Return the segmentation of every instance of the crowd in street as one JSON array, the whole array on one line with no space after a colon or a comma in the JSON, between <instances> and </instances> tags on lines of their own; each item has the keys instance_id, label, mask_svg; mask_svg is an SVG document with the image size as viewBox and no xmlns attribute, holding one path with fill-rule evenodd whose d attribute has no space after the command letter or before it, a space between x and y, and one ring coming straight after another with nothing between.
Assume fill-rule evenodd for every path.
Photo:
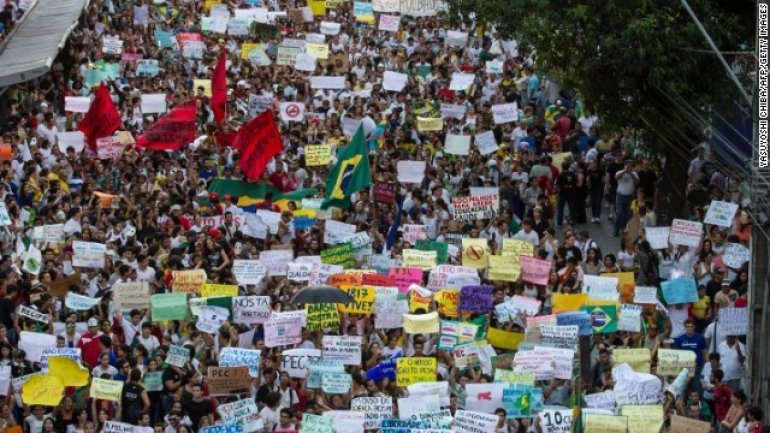
<instances>
[{"instance_id":1,"label":"crowd in street","mask_svg":"<svg viewBox=\"0 0 770 433\"><path fill-rule=\"evenodd\" d=\"M748 266L751 223L747 190L724 175L705 147L694 150L681 214L659 218L666 164L639 143L638 131L606 129L588 101L547 78L531 52L499 36L494 26L448 27L438 1L400 1L92 0L46 76L5 89L0 148L0 432L29 433L248 433L256 432L381 433L762 432L764 415L748 393ZM601 245L592 235L611 224L613 244ZM329 286L354 300L339 304L318 286ZM312 301L294 302L307 286L317 291ZM19 9L15 0L5 0L5 11Z\"/></svg>"}]
</instances>

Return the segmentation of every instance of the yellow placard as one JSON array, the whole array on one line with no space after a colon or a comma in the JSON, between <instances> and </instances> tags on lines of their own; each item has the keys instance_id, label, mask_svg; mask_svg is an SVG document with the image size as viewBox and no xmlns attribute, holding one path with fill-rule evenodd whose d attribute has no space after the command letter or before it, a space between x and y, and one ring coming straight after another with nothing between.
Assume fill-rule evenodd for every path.
<instances>
[{"instance_id":1,"label":"yellow placard","mask_svg":"<svg viewBox=\"0 0 770 433\"><path fill-rule=\"evenodd\" d=\"M509 256L499 256L489 255L489 267L488 278L491 280L515 282L518 281L521 272L521 268L517 257Z\"/></svg>"},{"instance_id":2,"label":"yellow placard","mask_svg":"<svg viewBox=\"0 0 770 433\"><path fill-rule=\"evenodd\" d=\"M88 385L90 377L90 372L75 361L69 358L60 356L50 356L48 359L48 374L58 378L63 386L71 386L80 387Z\"/></svg>"},{"instance_id":3,"label":"yellow placard","mask_svg":"<svg viewBox=\"0 0 770 433\"><path fill-rule=\"evenodd\" d=\"M22 387L21 394L23 403L27 405L58 406L62 398L64 387L59 378L49 375L34 375L26 381Z\"/></svg>"},{"instance_id":4,"label":"yellow placard","mask_svg":"<svg viewBox=\"0 0 770 433\"><path fill-rule=\"evenodd\" d=\"M581 306L587 303L588 299L588 293L572 294L566 294L552 293L552 303L553 307L552 310L554 313L570 311L579 311Z\"/></svg>"},{"instance_id":5,"label":"yellow placard","mask_svg":"<svg viewBox=\"0 0 770 433\"><path fill-rule=\"evenodd\" d=\"M501 369L495 369L494 380L496 382L500 382L518 384L533 386L535 379L534 373L530 372L517 372L509 370Z\"/></svg>"},{"instance_id":6,"label":"yellow placard","mask_svg":"<svg viewBox=\"0 0 770 433\"><path fill-rule=\"evenodd\" d=\"M401 357L397 359L396 376L397 386L404 387L417 383L432 382L436 382L436 371L437 361L435 358L423 357Z\"/></svg>"},{"instance_id":7,"label":"yellow placard","mask_svg":"<svg viewBox=\"0 0 770 433\"><path fill-rule=\"evenodd\" d=\"M402 251L403 265L406 267L413 267L425 270L429 270L433 268L437 265L437 251L424 251L412 249L405 249Z\"/></svg>"},{"instance_id":8,"label":"yellow placard","mask_svg":"<svg viewBox=\"0 0 770 433\"><path fill-rule=\"evenodd\" d=\"M695 353L689 350L662 349L658 349L658 363L656 373L660 376L676 376L685 368L689 369L689 376L693 375L696 365L696 357Z\"/></svg>"},{"instance_id":9,"label":"yellow placard","mask_svg":"<svg viewBox=\"0 0 770 433\"><path fill-rule=\"evenodd\" d=\"M621 415L628 417L628 433L658 433L663 422L664 418L664 410L662 405L624 405L621 410Z\"/></svg>"},{"instance_id":10,"label":"yellow placard","mask_svg":"<svg viewBox=\"0 0 770 433\"><path fill-rule=\"evenodd\" d=\"M194 85L193 89L196 95L199 87L202 87L204 91L204 96L208 97L212 97L211 83L211 79L194 79Z\"/></svg>"},{"instance_id":11,"label":"yellow placard","mask_svg":"<svg viewBox=\"0 0 770 433\"><path fill-rule=\"evenodd\" d=\"M520 343L524 341L525 337L523 333L512 332L490 327L487 332L487 340L494 348L513 350L517 350Z\"/></svg>"},{"instance_id":12,"label":"yellow placard","mask_svg":"<svg viewBox=\"0 0 770 433\"><path fill-rule=\"evenodd\" d=\"M403 326L404 332L412 334L436 333L439 332L439 319L438 312L434 312L416 315L414 314L403 314Z\"/></svg>"},{"instance_id":13,"label":"yellow placard","mask_svg":"<svg viewBox=\"0 0 770 433\"><path fill-rule=\"evenodd\" d=\"M635 277L634 272L622 272L618 273L603 273L599 275L606 277L618 278L618 286L619 291L625 286L629 285L633 287L635 284Z\"/></svg>"},{"instance_id":14,"label":"yellow placard","mask_svg":"<svg viewBox=\"0 0 770 433\"><path fill-rule=\"evenodd\" d=\"M121 395L124 382L115 380L92 378L90 390L90 397L99 399L119 402L121 398Z\"/></svg>"},{"instance_id":15,"label":"yellow placard","mask_svg":"<svg viewBox=\"0 0 770 433\"><path fill-rule=\"evenodd\" d=\"M308 304L306 308L307 312L307 331L322 331L331 328L338 328L340 324L339 313L336 304L322 303L316 304Z\"/></svg>"},{"instance_id":16,"label":"yellow placard","mask_svg":"<svg viewBox=\"0 0 770 433\"><path fill-rule=\"evenodd\" d=\"M626 363L630 365L634 371L642 373L650 373L651 363L651 355L650 350L646 348L628 349L623 349L615 348L612 352L612 363L613 367L624 363Z\"/></svg>"},{"instance_id":17,"label":"yellow placard","mask_svg":"<svg viewBox=\"0 0 770 433\"><path fill-rule=\"evenodd\" d=\"M312 55L317 59L326 60L329 56L329 48L328 44L309 43L309 42L305 44L306 53Z\"/></svg>"},{"instance_id":18,"label":"yellow placard","mask_svg":"<svg viewBox=\"0 0 770 433\"><path fill-rule=\"evenodd\" d=\"M501 253L502 256L512 256L517 257L521 255L529 256L530 257L534 257L534 245L530 242L522 239L504 238L503 241Z\"/></svg>"},{"instance_id":19,"label":"yellow placard","mask_svg":"<svg viewBox=\"0 0 770 433\"><path fill-rule=\"evenodd\" d=\"M207 279L207 275L205 271L201 269L197 269L195 270L173 271L172 276L173 276L172 289L173 292L199 293L203 285Z\"/></svg>"},{"instance_id":20,"label":"yellow placard","mask_svg":"<svg viewBox=\"0 0 770 433\"><path fill-rule=\"evenodd\" d=\"M585 425L585 431L593 433L626 433L627 429L627 416L618 416L594 414L586 414Z\"/></svg>"},{"instance_id":21,"label":"yellow placard","mask_svg":"<svg viewBox=\"0 0 770 433\"><path fill-rule=\"evenodd\" d=\"M308 0L307 3L311 9L314 16L322 16L326 15L326 0Z\"/></svg>"},{"instance_id":22,"label":"yellow placard","mask_svg":"<svg viewBox=\"0 0 770 433\"><path fill-rule=\"evenodd\" d=\"M554 166L561 171L562 169L562 164L566 159L572 155L571 152L564 152L560 153L557 153L552 155L552 159L553 165Z\"/></svg>"},{"instance_id":23,"label":"yellow placard","mask_svg":"<svg viewBox=\"0 0 770 433\"><path fill-rule=\"evenodd\" d=\"M487 240L483 238L482 239L462 238L462 265L465 266L477 269L486 269L488 264L488 254Z\"/></svg>"},{"instance_id":24,"label":"yellow placard","mask_svg":"<svg viewBox=\"0 0 770 433\"><path fill-rule=\"evenodd\" d=\"M443 130L443 119L439 118L417 117L417 127L420 132L435 131L439 131Z\"/></svg>"},{"instance_id":25,"label":"yellow placard","mask_svg":"<svg viewBox=\"0 0 770 433\"><path fill-rule=\"evenodd\" d=\"M368 14L366 15L356 15L356 21L372 25L373 24L374 24L375 19L374 15L370 15Z\"/></svg>"},{"instance_id":26,"label":"yellow placard","mask_svg":"<svg viewBox=\"0 0 770 433\"><path fill-rule=\"evenodd\" d=\"M307 166L325 166L331 163L332 159L331 145L312 145L305 147L305 161Z\"/></svg>"},{"instance_id":27,"label":"yellow placard","mask_svg":"<svg viewBox=\"0 0 770 433\"><path fill-rule=\"evenodd\" d=\"M438 310L442 315L450 317L459 317L459 306L460 290L454 289L442 289L435 293L435 299L438 305Z\"/></svg>"},{"instance_id":28,"label":"yellow placard","mask_svg":"<svg viewBox=\"0 0 770 433\"><path fill-rule=\"evenodd\" d=\"M329 9L333 10L337 8L343 1L344 0L327 0L325 1L326 5L326 8Z\"/></svg>"},{"instance_id":29,"label":"yellow placard","mask_svg":"<svg viewBox=\"0 0 770 433\"><path fill-rule=\"evenodd\" d=\"M339 304L339 311L343 313L356 314L372 314L374 311L374 304L376 293L375 288L370 286L356 285L341 285L340 289L348 293L354 300L354 302L347 304Z\"/></svg>"},{"instance_id":30,"label":"yellow placard","mask_svg":"<svg viewBox=\"0 0 770 433\"><path fill-rule=\"evenodd\" d=\"M241 46L241 59L246 60L248 59L249 53L253 50L257 48L261 48L263 49L265 48L265 44L261 43L247 42L243 42Z\"/></svg>"},{"instance_id":31,"label":"yellow placard","mask_svg":"<svg viewBox=\"0 0 770 433\"><path fill-rule=\"evenodd\" d=\"M423 297L418 293L413 291L409 297L409 309L410 313L415 313L421 310L425 312L429 311L432 300L430 297Z\"/></svg>"},{"instance_id":32,"label":"yellow placard","mask_svg":"<svg viewBox=\"0 0 770 433\"><path fill-rule=\"evenodd\" d=\"M201 290L201 297L205 298L214 297L233 297L238 296L239 290L237 285L211 284L204 284Z\"/></svg>"},{"instance_id":33,"label":"yellow placard","mask_svg":"<svg viewBox=\"0 0 770 433\"><path fill-rule=\"evenodd\" d=\"M212 7L217 5L222 4L222 0L206 0L204 6L206 11L212 10L211 9Z\"/></svg>"}]
</instances>

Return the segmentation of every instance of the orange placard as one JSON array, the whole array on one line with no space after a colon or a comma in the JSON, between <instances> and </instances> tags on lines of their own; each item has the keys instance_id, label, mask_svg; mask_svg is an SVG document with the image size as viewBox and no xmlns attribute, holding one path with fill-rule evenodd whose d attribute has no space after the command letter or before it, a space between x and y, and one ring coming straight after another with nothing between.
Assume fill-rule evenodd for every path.
<instances>
[{"instance_id":1,"label":"orange placard","mask_svg":"<svg viewBox=\"0 0 770 433\"><path fill-rule=\"evenodd\" d=\"M343 285L362 285L362 279L361 274L333 274L328 277L327 284L334 286L339 287Z\"/></svg>"},{"instance_id":2,"label":"orange placard","mask_svg":"<svg viewBox=\"0 0 770 433\"><path fill-rule=\"evenodd\" d=\"M11 145L2 144L1 146L0 144L0 161L10 161L13 159Z\"/></svg>"}]
</instances>

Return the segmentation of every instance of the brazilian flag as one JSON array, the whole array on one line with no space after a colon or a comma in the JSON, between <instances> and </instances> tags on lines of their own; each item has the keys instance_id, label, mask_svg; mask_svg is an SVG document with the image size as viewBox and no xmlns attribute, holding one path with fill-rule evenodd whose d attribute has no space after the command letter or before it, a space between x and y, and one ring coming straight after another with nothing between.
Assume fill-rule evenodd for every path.
<instances>
[{"instance_id":1,"label":"brazilian flag","mask_svg":"<svg viewBox=\"0 0 770 433\"><path fill-rule=\"evenodd\" d=\"M581 307L581 311L588 313L594 333L610 333L617 332L618 318L616 305L603 305L587 306L585 305Z\"/></svg>"},{"instance_id":2,"label":"brazilian flag","mask_svg":"<svg viewBox=\"0 0 770 433\"><path fill-rule=\"evenodd\" d=\"M345 209L350 206L350 198L353 193L363 190L371 185L371 177L367 152L367 147L363 127L359 126L350 143L338 149L338 163L332 168L326 183L326 199L322 204L321 208L326 209L331 206Z\"/></svg>"}]
</instances>

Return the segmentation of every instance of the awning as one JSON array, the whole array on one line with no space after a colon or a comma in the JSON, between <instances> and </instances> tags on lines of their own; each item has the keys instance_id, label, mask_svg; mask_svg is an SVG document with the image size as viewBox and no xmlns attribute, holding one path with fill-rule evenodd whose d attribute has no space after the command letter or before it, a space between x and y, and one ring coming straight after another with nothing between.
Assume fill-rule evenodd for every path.
<instances>
[{"instance_id":1,"label":"awning","mask_svg":"<svg viewBox=\"0 0 770 433\"><path fill-rule=\"evenodd\" d=\"M37 0L18 25L0 53L0 87L21 83L41 76L47 73L50 69L54 60L65 43L70 33L75 27L82 12L90 0Z\"/></svg>"}]
</instances>

